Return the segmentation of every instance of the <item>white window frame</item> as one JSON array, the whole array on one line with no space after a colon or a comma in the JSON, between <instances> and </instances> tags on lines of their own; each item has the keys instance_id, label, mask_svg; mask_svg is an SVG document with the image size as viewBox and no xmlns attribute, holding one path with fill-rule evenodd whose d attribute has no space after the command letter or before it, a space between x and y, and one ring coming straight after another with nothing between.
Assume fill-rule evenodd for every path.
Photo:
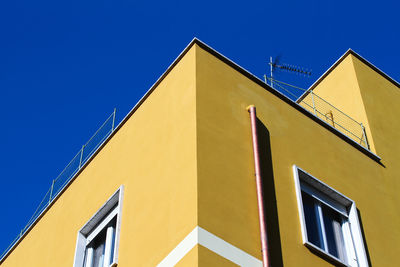
<instances>
[{"instance_id":1,"label":"white window frame","mask_svg":"<svg viewBox=\"0 0 400 267\"><path fill-rule=\"evenodd\" d=\"M310 249L326 257L335 262L345 266L358 267L367 267L369 266L364 244L356 207L355 202L316 178L311 175L294 164L293 166L295 185L298 207L302 236L303 244ZM308 238L301 191L304 191L319 202L333 209L344 217L342 228L346 250L347 257L347 262L344 262L338 258L332 255L308 241ZM306 177L300 178L299 171L304 173ZM323 224L320 228L324 229Z\"/></svg>"},{"instance_id":2,"label":"white window frame","mask_svg":"<svg viewBox=\"0 0 400 267\"><path fill-rule=\"evenodd\" d=\"M85 258L86 249L89 244L102 230L106 228L110 221L116 218L116 224L115 229L108 227L106 231L106 242L105 247L106 253L111 250L112 242L110 237L114 234L113 231L115 231L115 237L112 262L109 266L106 262L110 262L107 254L104 263L104 267L115 267L118 263L118 254L120 231L121 218L123 194L124 187L122 185L92 217L88 221L78 232L74 261L74 267L83 267Z\"/></svg>"}]
</instances>

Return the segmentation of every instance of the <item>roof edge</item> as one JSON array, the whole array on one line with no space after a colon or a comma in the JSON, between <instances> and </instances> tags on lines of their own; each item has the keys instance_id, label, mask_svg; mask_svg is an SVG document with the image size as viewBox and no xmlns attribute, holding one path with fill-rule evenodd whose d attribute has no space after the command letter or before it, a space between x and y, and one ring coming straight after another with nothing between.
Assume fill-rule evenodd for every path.
<instances>
[{"instance_id":1,"label":"roof edge","mask_svg":"<svg viewBox=\"0 0 400 267\"><path fill-rule=\"evenodd\" d=\"M53 199L49 205L45 208L25 231L22 235L18 236L13 242L16 242L7 248L5 252L0 259L0 265L6 260L11 253L40 220L47 212L53 205L58 199L68 188L75 180L86 167L101 150L135 112L161 82L186 54L194 44L201 41L194 37L192 40L185 48L169 66L166 70L150 88L143 96L127 114L115 128L112 132L94 152L86 162L73 176L57 194Z\"/></svg>"},{"instance_id":2,"label":"roof edge","mask_svg":"<svg viewBox=\"0 0 400 267\"><path fill-rule=\"evenodd\" d=\"M274 89L267 84L259 78L247 70L237 64L208 45L196 38L194 38L192 42L196 43L199 47L205 50L225 63L234 69L262 87L285 102L328 130L361 152L375 161L379 164L381 164L381 158L377 155L371 151L362 146L349 137L338 130L329 124L323 121L302 107L297 103L289 98L285 95ZM341 57L345 57L348 53L356 53L350 49Z\"/></svg>"},{"instance_id":3,"label":"roof edge","mask_svg":"<svg viewBox=\"0 0 400 267\"><path fill-rule=\"evenodd\" d=\"M350 48L337 60L337 61L333 63L331 67L329 67L327 71L325 71L308 89L296 100L296 104L302 101L309 93L312 90L320 83L324 80L324 78L330 74L344 59L350 54L354 56L369 67L385 78L396 86L400 88L400 83L398 82L366 59L356 52Z\"/></svg>"},{"instance_id":4,"label":"roof edge","mask_svg":"<svg viewBox=\"0 0 400 267\"><path fill-rule=\"evenodd\" d=\"M103 142L96 150L82 167L60 191L54 198L51 203L47 206L32 224L28 228L7 251L0 260L1 265L11 253L53 205L75 180L86 167L113 137L126 122L157 87L193 46L196 44L208 52L233 68L248 78L284 101L288 104L333 133L352 146L375 161L379 164L381 159L380 157L357 143L349 137L327 123L321 120L289 98L271 87L259 78L247 70L237 64L197 38L195 36L185 48L168 67L166 70L144 95L127 114L115 128L114 130ZM353 52L350 48L343 57L348 53ZM399 83L393 80L396 84L400 87ZM340 58L338 61L344 59Z\"/></svg>"}]
</instances>

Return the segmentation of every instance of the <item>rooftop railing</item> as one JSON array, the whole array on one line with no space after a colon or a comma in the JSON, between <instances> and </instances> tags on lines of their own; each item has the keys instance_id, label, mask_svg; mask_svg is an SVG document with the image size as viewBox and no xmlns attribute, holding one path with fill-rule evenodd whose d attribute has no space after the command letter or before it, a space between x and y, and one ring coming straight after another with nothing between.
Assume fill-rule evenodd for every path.
<instances>
[{"instance_id":1,"label":"rooftop railing","mask_svg":"<svg viewBox=\"0 0 400 267\"><path fill-rule=\"evenodd\" d=\"M359 122L349 116L310 90L309 94L298 104L313 114L320 119L326 122L359 144L365 148L369 150L369 145L366 136L365 128L362 123Z\"/></svg>"},{"instance_id":2,"label":"rooftop railing","mask_svg":"<svg viewBox=\"0 0 400 267\"><path fill-rule=\"evenodd\" d=\"M324 121L368 150L370 149L368 142L364 125L354 119L331 104L310 90L306 96L298 104L308 111L313 114L318 118ZM297 99L297 95L296 95L284 86L288 86L297 90L306 91L305 89L282 82L265 76L266 82L269 80L273 86L278 88L284 91L284 93L290 96L290 98Z\"/></svg>"},{"instance_id":3,"label":"rooftop railing","mask_svg":"<svg viewBox=\"0 0 400 267\"><path fill-rule=\"evenodd\" d=\"M115 128L115 118L116 110L114 109L113 113L109 116L96 132L92 136L87 143L83 145L79 151L55 179L53 179L50 187L42 199L42 200L33 214L25 226L23 227L18 235L5 250L0 256L0 263L6 255L21 238L30 228L51 203L52 203L64 188L85 164L114 130Z\"/></svg>"}]
</instances>

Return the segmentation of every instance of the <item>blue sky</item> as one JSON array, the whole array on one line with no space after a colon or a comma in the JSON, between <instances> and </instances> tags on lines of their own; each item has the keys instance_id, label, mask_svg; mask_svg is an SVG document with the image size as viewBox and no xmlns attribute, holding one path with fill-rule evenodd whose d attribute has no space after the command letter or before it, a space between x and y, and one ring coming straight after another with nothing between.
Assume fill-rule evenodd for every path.
<instances>
[{"instance_id":1,"label":"blue sky","mask_svg":"<svg viewBox=\"0 0 400 267\"><path fill-rule=\"evenodd\" d=\"M281 62L312 68L313 75L309 78L286 73L277 73L277 78L305 87L311 84L350 47L399 82L400 80L399 66L400 58L399 48L400 34L398 16L399 4L394 1L269 1L204 1L193 3L186 1L161 1L157 2L118 0L20 1L0 0L0 124L0 168L0 200L2 211L0 223L0 251L8 246L28 220L53 180L112 111L117 107L117 121L121 120L191 40L197 37L260 78L268 71L268 57L281 55Z\"/></svg>"}]
</instances>

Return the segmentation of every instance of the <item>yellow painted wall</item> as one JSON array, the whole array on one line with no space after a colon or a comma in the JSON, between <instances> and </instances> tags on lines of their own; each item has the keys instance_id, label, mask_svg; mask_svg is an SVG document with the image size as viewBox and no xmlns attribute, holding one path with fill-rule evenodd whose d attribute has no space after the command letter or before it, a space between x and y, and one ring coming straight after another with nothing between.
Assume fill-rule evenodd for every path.
<instances>
[{"instance_id":1,"label":"yellow painted wall","mask_svg":"<svg viewBox=\"0 0 400 267\"><path fill-rule=\"evenodd\" d=\"M119 257L119 266L156 266L197 224L196 142L195 95L195 52L193 48L174 68L149 97L84 170L1 265L5 267L30 267L43 266L72 267L78 231L123 183L125 187L122 215Z\"/></svg>"},{"instance_id":2,"label":"yellow painted wall","mask_svg":"<svg viewBox=\"0 0 400 267\"><path fill-rule=\"evenodd\" d=\"M237 80L244 80L243 76L239 75L228 66L200 48L196 50L197 54L196 66L197 84L196 100L197 104L197 134L198 178L198 206L199 226L214 234L233 245L256 257L261 258L259 234L257 202L253 173L253 163L250 131L247 111L243 96L254 93L248 88L239 88L242 84ZM242 89L243 95L236 95L240 89Z\"/></svg>"},{"instance_id":3,"label":"yellow painted wall","mask_svg":"<svg viewBox=\"0 0 400 267\"><path fill-rule=\"evenodd\" d=\"M400 159L400 123L399 119L400 115L400 88L385 78L356 58L353 59L354 65L366 113L374 140L376 151L381 158L384 165L381 176L376 177L377 182L376 189L377 195L385 196L382 200L376 199L383 210L387 211L386 217L380 217L381 223L375 225L376 229L368 229L373 238L379 240L381 232L392 232L386 236L386 244L393 246L391 250L386 245L371 247L371 253L388 256L392 259L398 257L400 250L396 244L399 244L400 236L400 231L398 225L400 225L400 215L399 211L400 197L399 193L400 187L400 183L399 179L400 175L399 165ZM387 228L382 230L379 228Z\"/></svg>"},{"instance_id":4,"label":"yellow painted wall","mask_svg":"<svg viewBox=\"0 0 400 267\"><path fill-rule=\"evenodd\" d=\"M399 153L400 149L400 126L399 122L400 110L400 88L363 62L356 56L350 54L313 90L325 98L334 105L339 107L351 116L367 124L367 135L371 145L371 150L381 157L384 166L381 170L380 175L375 176L376 182L375 193L371 195L383 210L387 211L385 216L376 215L380 218L381 224L375 223L375 229L367 228L366 231L373 240L380 240L382 231L377 229L385 228L384 232L393 231L385 236L387 244L397 244L400 239L400 233L395 225L400 224L398 213L399 199L398 192L400 184L397 178L399 174L398 163L400 159ZM388 248L391 246L370 246L370 253L374 255L390 255L394 260L398 250ZM374 214L363 212L363 217L375 215ZM379 200L376 196L383 196Z\"/></svg>"},{"instance_id":5,"label":"yellow painted wall","mask_svg":"<svg viewBox=\"0 0 400 267\"><path fill-rule=\"evenodd\" d=\"M330 72L313 90L315 94L316 94L358 122L363 124L365 128L368 141L371 151L376 152L373 135L371 133L369 122L365 110L363 101L353 63L355 59L353 55L349 54L343 61ZM314 101L315 101L317 109L324 110L323 113L330 108L333 112L334 118L340 125L335 127L351 138L355 139L352 134L362 139L362 132L361 127L344 116L316 97ZM313 111L309 106L302 104L305 102L309 104L313 103L311 94L308 94L300 104L308 110L313 113ZM322 117L320 113L318 117ZM348 129L351 133L347 132Z\"/></svg>"},{"instance_id":6,"label":"yellow painted wall","mask_svg":"<svg viewBox=\"0 0 400 267\"><path fill-rule=\"evenodd\" d=\"M210 250L200 245L198 245L198 255L199 259L198 264L199 267L207 267L211 266L226 267L237 267L238 265L224 258Z\"/></svg>"},{"instance_id":7,"label":"yellow painted wall","mask_svg":"<svg viewBox=\"0 0 400 267\"><path fill-rule=\"evenodd\" d=\"M395 166L398 161L400 144L397 140L400 140L400 126L399 122L400 110L400 88L382 76L362 62L357 58L353 56L353 63L365 109L366 115L368 119L375 145L377 154L381 156L383 162L390 162L389 166Z\"/></svg>"},{"instance_id":8,"label":"yellow painted wall","mask_svg":"<svg viewBox=\"0 0 400 267\"><path fill-rule=\"evenodd\" d=\"M309 251L302 243L301 233L292 167L295 164L350 198L354 200L360 212L368 249L373 266L397 266L398 262L397 248L400 241L400 215L398 206L400 202L398 178L399 170L381 165L342 139L218 59L202 49L198 49L196 65L197 81L197 122L199 222L200 226L250 254L261 259L259 238L257 204L256 200L249 114L245 108L252 103L256 106L258 117L264 126L263 133L264 137L262 154L271 155L264 178L273 178L275 189L279 228L274 225L272 231L279 231L281 245L282 261L284 266L332 266L327 261ZM280 261L279 251L275 245L271 254L277 265ZM386 138L393 140L398 137L395 131L388 131ZM265 216L271 216L272 209L268 209ZM386 152L381 155L392 155L396 152Z\"/></svg>"},{"instance_id":9,"label":"yellow painted wall","mask_svg":"<svg viewBox=\"0 0 400 267\"><path fill-rule=\"evenodd\" d=\"M341 107L353 116L368 122L368 138L371 144L372 150L382 158L382 162L384 166L384 170L380 176L377 176L377 183L376 190L378 193L386 196L386 198L381 200L381 205L383 209L391 208L392 210L398 209L399 199L397 192L400 187L397 177L399 176L398 163L400 159L398 151L400 151L400 128L399 119L400 113L400 88L371 68L355 56L350 54L315 88L315 92L327 98L333 104ZM387 250L386 246L370 248L371 253L379 255L390 254L395 258L396 250ZM393 234L387 236L389 243L397 243L400 238L400 233L393 230ZM387 214L388 218L381 220L386 222L388 220L393 221L394 225L399 223L399 217L392 214ZM380 231L369 230L371 236L379 237ZM387 227L384 225L376 225L376 227Z\"/></svg>"},{"instance_id":10,"label":"yellow painted wall","mask_svg":"<svg viewBox=\"0 0 400 267\"><path fill-rule=\"evenodd\" d=\"M185 267L198 266L198 258L199 251L198 253L199 247L201 245L197 245L189 251L175 266L176 267Z\"/></svg>"},{"instance_id":11,"label":"yellow painted wall","mask_svg":"<svg viewBox=\"0 0 400 267\"><path fill-rule=\"evenodd\" d=\"M234 263L217 254L212 251L201 245L197 245L189 251L174 267L191 267L195 266L204 267L216 266L221 267L230 267L239 266Z\"/></svg>"},{"instance_id":12,"label":"yellow painted wall","mask_svg":"<svg viewBox=\"0 0 400 267\"><path fill-rule=\"evenodd\" d=\"M383 158L381 165L332 132L211 54L195 44L105 146L1 265L8 267L43 266L71 266L74 257L77 232L104 203L121 184L125 185L118 266L155 266L198 225L249 254L261 259L257 203L249 115L245 107L253 103L257 109L264 181L266 186L266 213L270 238L272 266L332 266L327 261L309 251L302 243L292 166L295 164L355 201L360 212L372 266L397 266L397 246L400 241L399 176L397 165L399 161L398 123L393 121L400 113L397 106L399 94L398 89L355 60L344 61L344 70L351 62L358 80L359 98L365 105L365 112L378 154ZM198 244L179 262L177 266L229 266L233 264Z\"/></svg>"}]
</instances>

